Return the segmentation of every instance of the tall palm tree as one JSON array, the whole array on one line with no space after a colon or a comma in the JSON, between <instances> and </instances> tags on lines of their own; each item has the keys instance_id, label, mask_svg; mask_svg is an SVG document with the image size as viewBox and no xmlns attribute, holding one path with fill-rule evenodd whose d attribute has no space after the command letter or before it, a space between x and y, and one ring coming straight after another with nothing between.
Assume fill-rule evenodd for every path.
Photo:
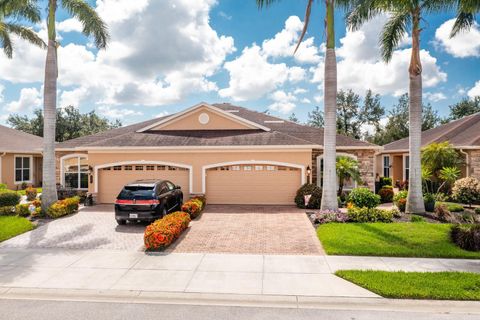
<instances>
[{"instance_id":1,"label":"tall palm tree","mask_svg":"<svg viewBox=\"0 0 480 320\"><path fill-rule=\"evenodd\" d=\"M13 54L13 42L10 35L15 35L37 46L44 48L47 46L42 39L30 28L22 25L18 22L23 20L32 23L38 23L41 19L40 12L34 1L26 0L0 0L0 44L2 47L5 54L8 58L12 58Z\"/></svg>"},{"instance_id":2,"label":"tall palm tree","mask_svg":"<svg viewBox=\"0 0 480 320\"><path fill-rule=\"evenodd\" d=\"M324 76L324 92L325 116L323 156L324 161L323 170L323 185L321 205L321 210L334 210L338 209L338 204L336 192L336 106L337 84L337 67L335 50L334 13L335 5L335 0L325 0L326 12L325 24L326 32L326 48ZM313 0L307 0L306 12L303 29L294 52L295 53L298 49L305 35L309 25ZM258 7L262 8L270 5L277 0L256 0ZM341 0L337 0L336 3L343 7L347 7L351 1Z\"/></svg>"},{"instance_id":3,"label":"tall palm tree","mask_svg":"<svg viewBox=\"0 0 480 320\"><path fill-rule=\"evenodd\" d=\"M410 29L412 40L412 45L409 69L409 142L410 163L409 178L409 189L406 208L406 213L425 213L422 191L421 148L422 104L422 66L420 56L420 37L422 29L421 24L424 14L428 14L457 9L458 17L452 35L467 28L473 24L472 18L476 8L478 9L478 0L448 0L442 1L432 0L357 0L352 5L352 9L347 18L348 25L353 30L357 30L367 21L380 14L388 14L388 20L381 31L380 40L381 55L384 61L388 63L392 58L395 49Z\"/></svg>"},{"instance_id":4,"label":"tall palm tree","mask_svg":"<svg viewBox=\"0 0 480 320\"><path fill-rule=\"evenodd\" d=\"M343 191L344 185L346 180L353 180L354 182L361 183L361 175L359 169L359 165L358 161L350 157L346 156L338 156L336 160L336 172L339 180L338 185L338 196L341 196Z\"/></svg>"},{"instance_id":5,"label":"tall palm tree","mask_svg":"<svg viewBox=\"0 0 480 320\"><path fill-rule=\"evenodd\" d=\"M102 49L106 48L107 42L109 37L107 26L92 7L84 0L48 0L47 9L47 21L48 40L45 70L44 95L44 142L43 165L43 182L42 205L44 209L48 208L51 204L57 200L55 162L55 133L56 107L57 87L58 65L57 48L59 44L57 41L55 25L57 8L59 4L72 16L78 19L82 25L84 35L92 37L97 48Z\"/></svg>"}]
</instances>

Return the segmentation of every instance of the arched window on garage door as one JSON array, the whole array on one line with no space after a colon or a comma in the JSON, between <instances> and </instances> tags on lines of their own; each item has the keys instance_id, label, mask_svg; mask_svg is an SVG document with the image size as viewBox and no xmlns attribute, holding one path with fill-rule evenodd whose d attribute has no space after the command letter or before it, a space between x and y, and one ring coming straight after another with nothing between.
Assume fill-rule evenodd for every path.
<instances>
[{"instance_id":1,"label":"arched window on garage door","mask_svg":"<svg viewBox=\"0 0 480 320\"><path fill-rule=\"evenodd\" d=\"M69 156L66 156L61 159L61 183L64 187L69 188L84 190L88 189L88 157L85 155L73 155Z\"/></svg>"}]
</instances>

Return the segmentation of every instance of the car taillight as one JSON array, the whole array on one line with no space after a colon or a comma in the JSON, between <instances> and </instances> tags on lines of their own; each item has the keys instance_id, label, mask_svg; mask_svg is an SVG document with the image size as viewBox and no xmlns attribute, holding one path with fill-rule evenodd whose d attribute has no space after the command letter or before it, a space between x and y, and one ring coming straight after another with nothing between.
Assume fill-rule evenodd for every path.
<instances>
[{"instance_id":1,"label":"car taillight","mask_svg":"<svg viewBox=\"0 0 480 320\"><path fill-rule=\"evenodd\" d=\"M117 199L115 203L118 204L133 204L134 202L133 200L129 200Z\"/></svg>"},{"instance_id":2,"label":"car taillight","mask_svg":"<svg viewBox=\"0 0 480 320\"><path fill-rule=\"evenodd\" d=\"M144 205L156 205L160 203L159 200L155 200L156 199L152 200L136 200L135 204Z\"/></svg>"}]
</instances>

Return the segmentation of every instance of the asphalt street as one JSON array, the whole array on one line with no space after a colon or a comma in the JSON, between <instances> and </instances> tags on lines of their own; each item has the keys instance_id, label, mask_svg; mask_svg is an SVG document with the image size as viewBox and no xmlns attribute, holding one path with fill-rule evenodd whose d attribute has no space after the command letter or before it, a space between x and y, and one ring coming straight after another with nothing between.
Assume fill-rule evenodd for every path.
<instances>
[{"instance_id":1,"label":"asphalt street","mask_svg":"<svg viewBox=\"0 0 480 320\"><path fill-rule=\"evenodd\" d=\"M71 320L75 319L90 320L105 319L112 320L129 319L141 320L145 319L196 320L226 319L231 320L267 320L271 319L279 320L288 319L301 320L308 319L337 320L403 320L407 319L426 320L449 320L478 319L478 314L473 315L453 313L438 313L434 311L430 313L420 312L403 312L352 310L298 309L280 308L252 307L206 306L155 304L127 303L92 302L49 301L32 300L0 300L0 320Z\"/></svg>"}]
</instances>

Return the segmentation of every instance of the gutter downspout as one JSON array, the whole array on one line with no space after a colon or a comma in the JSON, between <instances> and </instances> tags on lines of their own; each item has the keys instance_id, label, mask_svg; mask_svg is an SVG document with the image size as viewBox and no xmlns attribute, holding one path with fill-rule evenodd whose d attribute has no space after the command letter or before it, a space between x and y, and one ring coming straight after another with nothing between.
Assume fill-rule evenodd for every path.
<instances>
[{"instance_id":1,"label":"gutter downspout","mask_svg":"<svg viewBox=\"0 0 480 320\"><path fill-rule=\"evenodd\" d=\"M3 163L2 159L6 154L6 152L3 152L0 156L0 183L3 183L2 176L2 161Z\"/></svg>"},{"instance_id":2,"label":"gutter downspout","mask_svg":"<svg viewBox=\"0 0 480 320\"><path fill-rule=\"evenodd\" d=\"M464 154L465 155L466 163L466 177L469 177L470 175L470 169L469 171L470 163L469 154L462 149L459 149L460 153Z\"/></svg>"}]
</instances>

